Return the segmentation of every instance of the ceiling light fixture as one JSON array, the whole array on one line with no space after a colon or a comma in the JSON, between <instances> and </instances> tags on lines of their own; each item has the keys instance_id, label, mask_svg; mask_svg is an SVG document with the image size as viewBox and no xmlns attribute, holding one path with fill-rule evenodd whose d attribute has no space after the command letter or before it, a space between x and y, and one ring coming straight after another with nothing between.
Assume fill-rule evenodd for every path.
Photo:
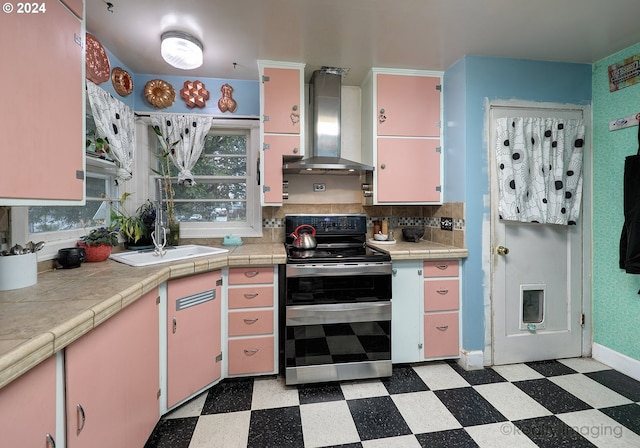
<instances>
[{"instance_id":1,"label":"ceiling light fixture","mask_svg":"<svg viewBox=\"0 0 640 448\"><path fill-rule=\"evenodd\" d=\"M186 70L198 68L203 64L203 47L200 41L194 37L186 33L174 31L170 31L162 34L161 39L161 54L164 60L171 65L177 68Z\"/></svg>"}]
</instances>

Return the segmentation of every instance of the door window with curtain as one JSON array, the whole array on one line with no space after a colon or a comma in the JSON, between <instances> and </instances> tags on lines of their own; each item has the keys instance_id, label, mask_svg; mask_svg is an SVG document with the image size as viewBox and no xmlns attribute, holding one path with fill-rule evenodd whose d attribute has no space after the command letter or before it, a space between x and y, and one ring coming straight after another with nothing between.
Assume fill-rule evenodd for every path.
<instances>
[{"instance_id":1,"label":"door window with curtain","mask_svg":"<svg viewBox=\"0 0 640 448\"><path fill-rule=\"evenodd\" d=\"M512 221L568 225L575 225L580 215L583 177L583 160L585 129L583 120L534 117L510 117L496 119L496 140L495 145L499 194L499 209L500 219Z\"/></svg>"}]
</instances>

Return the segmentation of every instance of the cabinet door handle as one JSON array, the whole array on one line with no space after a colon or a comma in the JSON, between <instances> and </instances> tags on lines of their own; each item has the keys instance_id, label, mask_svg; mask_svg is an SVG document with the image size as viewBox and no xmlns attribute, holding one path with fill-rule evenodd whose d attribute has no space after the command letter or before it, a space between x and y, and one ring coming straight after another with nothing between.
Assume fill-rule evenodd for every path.
<instances>
[{"instance_id":1,"label":"cabinet door handle","mask_svg":"<svg viewBox=\"0 0 640 448\"><path fill-rule=\"evenodd\" d=\"M440 290L436 290L436 292L442 295L444 295L448 294L449 290L447 289L438 289Z\"/></svg>"},{"instance_id":2,"label":"cabinet door handle","mask_svg":"<svg viewBox=\"0 0 640 448\"><path fill-rule=\"evenodd\" d=\"M173 317L172 321L173 325L172 326L172 330L173 334L175 334L177 330L177 321L176 317Z\"/></svg>"},{"instance_id":3,"label":"cabinet door handle","mask_svg":"<svg viewBox=\"0 0 640 448\"><path fill-rule=\"evenodd\" d=\"M80 434L84 427L85 426L86 418L85 412L81 404L77 404L77 434Z\"/></svg>"},{"instance_id":4,"label":"cabinet door handle","mask_svg":"<svg viewBox=\"0 0 640 448\"><path fill-rule=\"evenodd\" d=\"M441 331L446 331L448 329L448 325L444 325L446 326L436 326L436 330L437 329Z\"/></svg>"},{"instance_id":5,"label":"cabinet door handle","mask_svg":"<svg viewBox=\"0 0 640 448\"><path fill-rule=\"evenodd\" d=\"M256 298L259 294L260 293L245 293L244 296L247 299L252 299Z\"/></svg>"},{"instance_id":6,"label":"cabinet door handle","mask_svg":"<svg viewBox=\"0 0 640 448\"><path fill-rule=\"evenodd\" d=\"M244 349L245 356L246 355L251 356L256 354L257 352L258 354L259 349Z\"/></svg>"},{"instance_id":7,"label":"cabinet door handle","mask_svg":"<svg viewBox=\"0 0 640 448\"><path fill-rule=\"evenodd\" d=\"M292 125L294 125L298 123L300 119L297 105L293 105L292 108L292 110L290 114L290 117Z\"/></svg>"},{"instance_id":8,"label":"cabinet door handle","mask_svg":"<svg viewBox=\"0 0 640 448\"><path fill-rule=\"evenodd\" d=\"M46 442L50 448L56 448L55 440L54 439L50 434L46 434Z\"/></svg>"},{"instance_id":9,"label":"cabinet door handle","mask_svg":"<svg viewBox=\"0 0 640 448\"><path fill-rule=\"evenodd\" d=\"M260 319L258 318L246 319L245 317L244 321L245 323L250 325L255 323Z\"/></svg>"},{"instance_id":10,"label":"cabinet door handle","mask_svg":"<svg viewBox=\"0 0 640 448\"><path fill-rule=\"evenodd\" d=\"M384 123L386 120L385 109L381 108L383 109L380 109L378 119L380 124Z\"/></svg>"},{"instance_id":11,"label":"cabinet door handle","mask_svg":"<svg viewBox=\"0 0 640 448\"><path fill-rule=\"evenodd\" d=\"M247 271L243 273L247 277L252 278L258 275L260 273L257 271Z\"/></svg>"},{"instance_id":12,"label":"cabinet door handle","mask_svg":"<svg viewBox=\"0 0 640 448\"><path fill-rule=\"evenodd\" d=\"M437 268L441 270L445 270L447 269L449 265L445 264L440 264L435 266L437 267Z\"/></svg>"},{"instance_id":13,"label":"cabinet door handle","mask_svg":"<svg viewBox=\"0 0 640 448\"><path fill-rule=\"evenodd\" d=\"M386 168L386 164L384 163L382 163L380 167L381 169L385 169Z\"/></svg>"}]
</instances>

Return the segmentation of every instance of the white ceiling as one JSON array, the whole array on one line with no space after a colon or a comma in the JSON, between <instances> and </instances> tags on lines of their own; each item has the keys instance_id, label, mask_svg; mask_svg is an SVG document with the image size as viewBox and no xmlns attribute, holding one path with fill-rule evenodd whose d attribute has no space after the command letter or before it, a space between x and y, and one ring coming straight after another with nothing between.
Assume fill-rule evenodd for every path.
<instances>
[{"instance_id":1,"label":"white ceiling","mask_svg":"<svg viewBox=\"0 0 640 448\"><path fill-rule=\"evenodd\" d=\"M92 33L134 73L257 80L257 59L307 63L307 80L312 71L324 65L350 68L344 84L358 86L370 67L385 67L436 70L445 70L465 55L471 55L584 63L592 63L640 41L640 1L636 0L180 0L111 0L113 12L109 12L106 0L86 0L87 31ZM204 65L197 70L185 71L172 68L160 58L160 35L169 29L190 32L204 43L205 54Z\"/></svg>"}]
</instances>

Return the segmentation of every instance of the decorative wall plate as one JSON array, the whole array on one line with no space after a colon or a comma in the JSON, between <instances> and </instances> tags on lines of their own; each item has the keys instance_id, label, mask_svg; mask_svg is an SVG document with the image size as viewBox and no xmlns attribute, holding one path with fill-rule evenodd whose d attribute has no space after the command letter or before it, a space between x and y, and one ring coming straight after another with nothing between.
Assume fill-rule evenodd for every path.
<instances>
[{"instance_id":1,"label":"decorative wall plate","mask_svg":"<svg viewBox=\"0 0 640 448\"><path fill-rule=\"evenodd\" d=\"M205 85L201 81L195 80L197 81L185 81L183 89L180 90L180 94L181 98L185 101L187 107L191 108L195 107L204 108L206 105L206 101L211 97L207 89L206 91Z\"/></svg>"},{"instance_id":2,"label":"decorative wall plate","mask_svg":"<svg viewBox=\"0 0 640 448\"><path fill-rule=\"evenodd\" d=\"M126 96L130 94L133 90L133 81L131 75L125 70L120 67L115 67L111 73L111 78L113 86L116 92L121 96Z\"/></svg>"},{"instance_id":3,"label":"decorative wall plate","mask_svg":"<svg viewBox=\"0 0 640 448\"><path fill-rule=\"evenodd\" d=\"M111 72L109 59L105 49L99 41L94 36L89 33L86 33L85 45L86 49L86 78L98 85L108 80Z\"/></svg>"},{"instance_id":4,"label":"decorative wall plate","mask_svg":"<svg viewBox=\"0 0 640 448\"><path fill-rule=\"evenodd\" d=\"M144 90L145 97L151 106L158 108L166 108L172 105L175 100L175 90L170 84L163 80L159 79L155 79L146 83Z\"/></svg>"}]
</instances>

